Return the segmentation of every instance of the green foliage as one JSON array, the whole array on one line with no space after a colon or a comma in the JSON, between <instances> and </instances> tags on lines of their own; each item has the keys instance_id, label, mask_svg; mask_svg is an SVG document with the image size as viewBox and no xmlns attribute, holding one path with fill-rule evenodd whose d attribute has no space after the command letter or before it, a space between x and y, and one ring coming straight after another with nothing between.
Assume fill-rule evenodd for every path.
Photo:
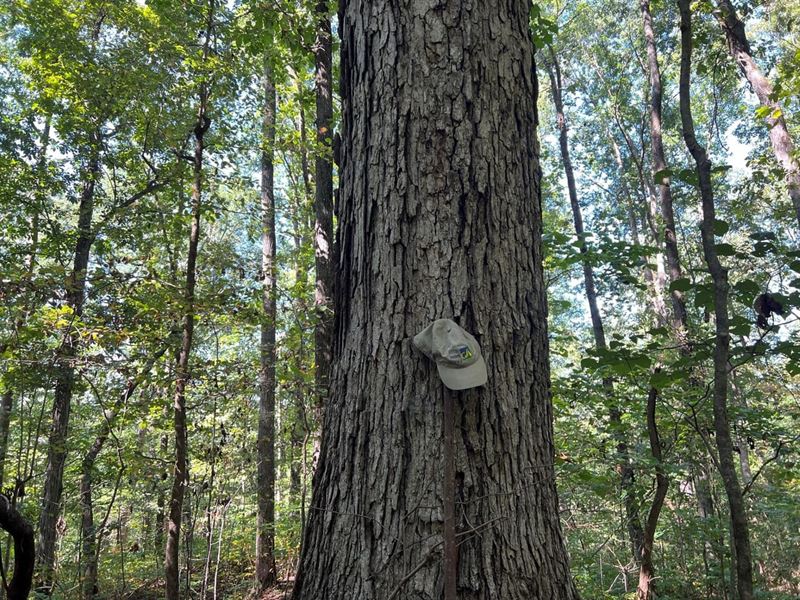
<instances>
[{"instance_id":1,"label":"green foliage","mask_svg":"<svg viewBox=\"0 0 800 600\"><path fill-rule=\"evenodd\" d=\"M722 597L731 584L719 571L730 572L726 499L709 450L714 444L710 391L713 380L714 292L700 246L697 177L681 138L676 86L679 47L674 4L651 2L664 87L662 128L669 167L651 174L647 107L649 91L638 7L620 2L567 4L547 3L543 11L559 24L553 46L561 64L571 153L587 235L581 241L574 237L548 88L540 98L546 262L549 299L557 471L561 507L574 573L584 598L633 598L638 574L632 561L625 514L625 493L615 470L617 439L622 428L634 471L633 494L641 520L645 520L653 492L655 464L650 451L644 405L651 387L658 390L656 416L670 488L658 526L654 556L659 598L694 599ZM739 76L713 15L714 3L693 3L696 28L692 102L700 138L710 149L717 206L716 247L730 280L731 385L729 408L736 448L757 475L746 496L754 549L763 568L755 583L762 598L783 598L798 592L786 565L800 557L797 543L783 543L783 536L798 523L797 511L785 503L796 487L798 472L796 428L800 415L792 398L798 386L798 272L794 215L760 121L769 114L762 109L754 120L752 102L743 101ZM794 2L748 16L747 32L759 31L752 45L781 47L769 57L783 67L776 85L776 98L786 107L796 105L794 29L776 15L800 14ZM663 222L647 214L647 203L657 184L671 184L683 275L671 280L660 253ZM675 340L671 321L660 322L653 310L653 279L664 268L663 300L670 311L670 293L685 297L689 313L688 350ZM608 348L596 348L583 290L583 265L593 267ZM755 300L766 292L783 306L784 315L770 314L766 328L758 327ZM699 473L710 473L707 483L716 513L709 518L699 518L697 489ZM750 154L744 171L742 158L730 153L733 140ZM775 543L786 549L792 557L769 554ZM622 424L614 426L611 416L616 411Z\"/></svg>"}]
</instances>

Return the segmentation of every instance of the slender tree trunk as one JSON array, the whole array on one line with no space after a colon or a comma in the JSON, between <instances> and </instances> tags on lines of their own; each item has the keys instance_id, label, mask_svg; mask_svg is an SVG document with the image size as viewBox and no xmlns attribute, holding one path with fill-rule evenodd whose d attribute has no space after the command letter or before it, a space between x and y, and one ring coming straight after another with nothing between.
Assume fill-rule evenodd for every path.
<instances>
[{"instance_id":1,"label":"slender tree trunk","mask_svg":"<svg viewBox=\"0 0 800 600\"><path fill-rule=\"evenodd\" d=\"M432 363L412 349L411 337L440 316L454 319L478 338L488 363L488 385L459 393L456 405L456 494L459 501L459 599L500 598L507 600L572 600L576 598L561 533L554 476L545 297L542 270L540 180L535 124L535 73L529 26L529 3L486 0L479 10L465 11L460 3L438 4L353 0L341 4L343 130L332 383L310 513L294 593L295 600L439 598L442 593L442 415L445 390Z\"/></svg>"},{"instance_id":2,"label":"slender tree trunk","mask_svg":"<svg viewBox=\"0 0 800 600\"><path fill-rule=\"evenodd\" d=\"M606 134L609 141L611 143L614 159L618 169L621 195L617 196L618 201L625 205L632 242L637 245L641 243L637 213L632 198L629 186L626 180L626 170L620 147L613 133L606 127ZM647 268L648 273L651 270Z\"/></svg>"},{"instance_id":3,"label":"slender tree trunk","mask_svg":"<svg viewBox=\"0 0 800 600\"><path fill-rule=\"evenodd\" d=\"M183 513L181 521L181 530L183 533L183 552L184 556L182 573L184 582L182 595L185 600L190 600L193 591L192 586L192 582L194 555L194 530L199 509L200 494L193 494L193 490L190 484L190 467L187 454L186 470L185 495L183 503Z\"/></svg>"},{"instance_id":4,"label":"slender tree trunk","mask_svg":"<svg viewBox=\"0 0 800 600\"><path fill-rule=\"evenodd\" d=\"M639 0L647 52L648 74L650 85L650 128L654 175L658 192L661 219L663 223L663 234L659 235L656 212L651 203L649 214L656 240L663 240L666 259L666 269L672 282L683 277L678 249L670 180L665 172L667 166L663 144L662 127L662 105L663 89L649 0ZM656 419L657 389L652 388L648 394L647 415L651 453L656 464L656 488L646 522L642 564L637 591L637 599L644 600L654 597L654 569L652 555L658 520L668 489L668 480L665 473ZM687 337L688 329L688 317L683 292L673 288L670 292L672 307L672 332L681 349L682 354L686 354L690 348ZM658 277L662 291L665 283L663 277ZM668 315L664 314L661 319L666 321Z\"/></svg>"},{"instance_id":5,"label":"slender tree trunk","mask_svg":"<svg viewBox=\"0 0 800 600\"><path fill-rule=\"evenodd\" d=\"M594 273L588 254L588 250L569 147L568 128L564 112L561 69L554 51L550 48L550 62L548 67L559 132L560 149L565 173L575 232L580 241L579 250L581 254L586 296L589 306L595 345L598 350L607 350L602 317L598 307ZM602 382L605 395L613 407L609 413L612 435L616 442L617 450L617 464L616 469L619 475L625 503L626 527L631 547L633 563L638 564L642 559L643 533L637 503L633 487L634 481L634 473L630 460L625 430L622 423L622 414L615 397L614 386L611 377L604 377Z\"/></svg>"},{"instance_id":6,"label":"slender tree trunk","mask_svg":"<svg viewBox=\"0 0 800 600\"><path fill-rule=\"evenodd\" d=\"M657 426L656 411L658 392L657 388L650 388L648 395L646 412L647 416L647 426L651 453L655 462L656 478L656 488L647 519L645 530L641 565L637 590L637 600L648 600L655 597L653 581L655 574L653 559L653 550L658 521L668 489L668 481L664 469L660 438Z\"/></svg>"},{"instance_id":7,"label":"slender tree trunk","mask_svg":"<svg viewBox=\"0 0 800 600\"><path fill-rule=\"evenodd\" d=\"M96 550L97 546L92 497L92 482L91 475L93 464L103 445L106 437L101 435L96 438L89 452L84 458L80 483L81 530L82 542L82 553L81 557L82 567L82 599L89 600L94 599L97 592L97 584L98 562L96 558Z\"/></svg>"},{"instance_id":8,"label":"slender tree trunk","mask_svg":"<svg viewBox=\"0 0 800 600\"><path fill-rule=\"evenodd\" d=\"M25 277L28 285L32 283L38 253L40 210L43 206L46 196L46 185L44 181L47 163L47 152L50 140L50 117L48 116L45 122L40 138L40 145L36 168L37 177L36 196L37 201L31 220L31 240ZM14 398L14 391L9 382L5 382L6 389L3 393L0 403L0 492L2 491L4 482L5 460L7 455L9 431ZM29 300L24 303L21 313L15 321L13 331L15 336L27 319L33 306L33 300ZM0 355L6 351L8 344L3 342L0 346ZM31 294L32 289L25 292Z\"/></svg>"},{"instance_id":9,"label":"slender tree trunk","mask_svg":"<svg viewBox=\"0 0 800 600\"><path fill-rule=\"evenodd\" d=\"M725 570L725 549L724 532L717 529L711 540L704 539L703 550L703 560L707 582L707 597L715 599L718 589L722 600L727 600L727 590ZM702 463L695 466L693 470L694 489L697 497L698 514L704 521L718 520L718 516L709 473L710 469L707 464ZM717 561L717 567L713 569L712 560Z\"/></svg>"},{"instance_id":10,"label":"slender tree trunk","mask_svg":"<svg viewBox=\"0 0 800 600\"><path fill-rule=\"evenodd\" d=\"M79 206L77 238L72 271L67 280L66 291L66 302L72 312L72 318L57 353L57 366L51 426L48 442L48 456L42 498L42 508L39 521L39 538L37 560L39 579L38 592L50 596L54 578L56 526L60 513L64 467L67 455L67 439L72 396L75 379L75 362L77 358L79 336L74 324L82 317L88 265L91 247L95 237L92 228L96 183L100 173L100 132L94 131L89 142L89 155L82 177L82 189Z\"/></svg>"},{"instance_id":11,"label":"slender tree trunk","mask_svg":"<svg viewBox=\"0 0 800 600\"><path fill-rule=\"evenodd\" d=\"M678 0L681 18L681 49L680 102L681 121L685 143L696 163L702 206L701 236L704 256L714 285L715 338L713 399L715 436L719 459L719 466L729 503L739 600L753 600L752 562L747 517L741 488L737 477L732 440L727 412L728 386L728 364L730 337L728 307L728 284L727 271L719 261L714 238L715 209L711 173L711 164L706 151L696 139L690 101L691 58L692 50L691 10L689 0Z\"/></svg>"},{"instance_id":12,"label":"slender tree trunk","mask_svg":"<svg viewBox=\"0 0 800 600\"><path fill-rule=\"evenodd\" d=\"M656 268L655 272L645 267L645 278L652 287L653 293L651 297L656 318L660 326L665 326L669 324L669 317L667 308L663 299L666 286L666 272L664 264L664 255L660 248L662 236L657 225L659 210L656 189L644 173L644 147L642 147L641 157L637 158L636 146L627 131L617 106L615 106L614 117L618 128L622 135L635 166L644 205L643 228L649 231L655 246L659 249L656 255Z\"/></svg>"},{"instance_id":13,"label":"slender tree trunk","mask_svg":"<svg viewBox=\"0 0 800 600\"><path fill-rule=\"evenodd\" d=\"M742 478L742 482L746 489L753 482L753 476L750 461L750 449L748 437L742 434L739 428L740 423L734 421L735 441L735 451L738 447L738 452ZM747 402L742 389L736 384L736 375L733 370L730 374L730 389L736 406L741 409L748 410Z\"/></svg>"},{"instance_id":14,"label":"slender tree trunk","mask_svg":"<svg viewBox=\"0 0 800 600\"><path fill-rule=\"evenodd\" d=\"M157 552L165 552L164 540L165 524L165 514L164 510L165 500L165 487L164 483L168 476L165 470L161 472L156 484L158 487L157 499L156 522L154 541L155 548ZM168 437L166 434L161 436L160 445L162 456L166 456L168 448Z\"/></svg>"},{"instance_id":15,"label":"slender tree trunk","mask_svg":"<svg viewBox=\"0 0 800 600\"><path fill-rule=\"evenodd\" d=\"M640 0L640 8L642 13L644 34L647 50L650 87L650 127L654 175L661 173L656 181L660 201L661 215L663 222L663 236L668 272L671 282L680 279L682 275L677 242L670 178L663 173L667 168L663 145L662 126L662 84L649 0ZM679 339L685 343L685 326L687 319L685 303L682 292L673 289L670 293L673 307L673 328L680 333Z\"/></svg>"},{"instance_id":16,"label":"slender tree trunk","mask_svg":"<svg viewBox=\"0 0 800 600\"><path fill-rule=\"evenodd\" d=\"M80 492L82 554L82 599L87 600L93 600L97 593L98 555L97 544L97 534L94 522L94 510L92 498L92 474L95 462L110 434L117 417L144 378L150 371L158 359L167 351L165 347L149 358L138 375L129 381L124 391L117 399L109 414L104 416L104 420L98 435L82 461L81 476L79 485Z\"/></svg>"},{"instance_id":17,"label":"slender tree trunk","mask_svg":"<svg viewBox=\"0 0 800 600\"><path fill-rule=\"evenodd\" d=\"M307 387L302 375L304 368L304 358L306 354L305 333L301 323L298 323L298 343L293 359L293 369L296 374L293 384L293 393L296 412L290 430L289 442L291 447L290 480L289 490L291 501L299 503L300 531L304 532L306 521L306 450L311 428L308 417L307 394ZM295 247L295 279L301 290L305 290L308 282L308 274L303 256L303 250L307 242L302 234L307 230L300 219L293 219L293 224ZM296 301L293 309L298 316L308 312L304 291Z\"/></svg>"},{"instance_id":18,"label":"slender tree trunk","mask_svg":"<svg viewBox=\"0 0 800 600\"><path fill-rule=\"evenodd\" d=\"M4 481L5 462L8 446L8 441L11 418L14 402L14 391L8 382L4 382L7 387L3 393L0 402L0 494L2 492Z\"/></svg>"},{"instance_id":19,"label":"slender tree trunk","mask_svg":"<svg viewBox=\"0 0 800 600\"><path fill-rule=\"evenodd\" d=\"M179 600L179 556L180 532L187 475L186 390L189 377L189 362L192 346L194 329L196 266L200 233L200 221L202 201L204 139L211 120L206 116L208 93L204 83L201 93L197 120L194 131L195 142L193 162L192 217L187 263L186 281L184 291L182 339L176 370L174 405L175 461L173 471L173 480L169 508L165 554L165 572L167 600ZM213 0L211 6L210 13L213 13Z\"/></svg>"},{"instance_id":20,"label":"slender tree trunk","mask_svg":"<svg viewBox=\"0 0 800 600\"><path fill-rule=\"evenodd\" d=\"M771 109L766 119L770 141L775 157L785 173L786 183L798 223L800 226L800 165L794 154L794 144L783 116L781 106L772 97L773 90L771 82L762 72L755 61L746 35L744 23L740 20L733 4L730 0L717 0L717 8L715 14L725 34L730 53L748 83L762 105Z\"/></svg>"},{"instance_id":21,"label":"slender tree trunk","mask_svg":"<svg viewBox=\"0 0 800 600\"><path fill-rule=\"evenodd\" d=\"M276 94L271 65L266 63L262 83L264 98L261 164L262 271L263 282L262 301L263 320L261 327L259 385L259 420L257 446L258 456L258 502L256 552L256 587L259 592L275 584L277 577L274 554L275 503L275 460L276 322L277 315L276 298L276 224L274 186L274 153L276 110Z\"/></svg>"},{"instance_id":22,"label":"slender tree trunk","mask_svg":"<svg viewBox=\"0 0 800 600\"><path fill-rule=\"evenodd\" d=\"M208 81L204 80L199 84L197 117L194 128L193 182L191 203L192 217L187 260L186 280L184 289L182 339L176 367L176 377L173 409L174 413L175 459L167 525L167 537L165 549L165 579L167 600L178 600L180 588L179 575L179 553L181 524L188 473L186 406L186 388L190 377L189 364L194 332L196 271L201 219L205 137L212 122L207 115L210 90ZM204 64L209 57L214 24L216 0L208 0L202 52L202 60ZM187 576L191 571L191 564L187 564Z\"/></svg>"},{"instance_id":23,"label":"slender tree trunk","mask_svg":"<svg viewBox=\"0 0 800 600\"><path fill-rule=\"evenodd\" d=\"M27 600L32 584L35 561L35 554L34 533L32 525L23 517L9 499L5 495L0 495L0 527L11 535L14 541L14 570L13 575L5 591L7 600Z\"/></svg>"},{"instance_id":24,"label":"slender tree trunk","mask_svg":"<svg viewBox=\"0 0 800 600\"><path fill-rule=\"evenodd\" d=\"M333 111L332 92L332 46L330 17L327 0L319 0L315 6L317 22L317 33L314 48L315 66L317 151L315 162L315 212L314 237L315 263L315 308L316 312L315 339L315 370L317 426L322 427L322 414L329 391L333 319L332 311L333 275L332 261L333 213L332 122Z\"/></svg>"}]
</instances>

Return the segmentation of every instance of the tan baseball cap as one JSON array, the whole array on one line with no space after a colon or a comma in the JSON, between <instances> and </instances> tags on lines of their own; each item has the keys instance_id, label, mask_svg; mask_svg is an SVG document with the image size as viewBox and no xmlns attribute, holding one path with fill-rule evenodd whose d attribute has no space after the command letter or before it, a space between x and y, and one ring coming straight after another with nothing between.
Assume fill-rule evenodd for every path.
<instances>
[{"instance_id":1,"label":"tan baseball cap","mask_svg":"<svg viewBox=\"0 0 800 600\"><path fill-rule=\"evenodd\" d=\"M438 319L424 329L413 338L413 345L436 363L440 377L447 388L454 390L461 390L481 386L487 383L487 374L486 365L482 356L480 346L474 337L450 319Z\"/></svg>"}]
</instances>

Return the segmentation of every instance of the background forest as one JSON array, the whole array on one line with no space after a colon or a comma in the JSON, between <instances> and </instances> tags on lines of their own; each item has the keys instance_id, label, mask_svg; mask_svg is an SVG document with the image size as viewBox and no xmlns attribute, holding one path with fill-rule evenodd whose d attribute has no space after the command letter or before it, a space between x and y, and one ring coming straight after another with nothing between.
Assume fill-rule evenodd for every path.
<instances>
[{"instance_id":1,"label":"background forest","mask_svg":"<svg viewBox=\"0 0 800 600\"><path fill-rule=\"evenodd\" d=\"M186 598L240 598L291 578L297 565L318 451L330 354L332 213L337 183L338 37L334 3L284 0L8 0L0 6L0 482L3 506L17 509L36 529L38 593L60 598L162 598L164 588ZM727 410L757 599L800 598L800 238L798 154L793 148L800 95L800 1L756 0L735 3L748 39L743 47L728 1L693 1L691 104L697 139L708 150L717 215L702 232L698 174L682 134L679 86L682 48L678 3L670 1L548 0L531 8L536 54L557 479L562 523L578 589L584 599L634 598L641 569L654 573L658 599L736 598L737 530L731 526L727 473L715 430L715 281L704 242L710 242L727 273L730 340ZM7 573L14 563L13 543L3 534L0 554Z\"/></svg>"}]
</instances>

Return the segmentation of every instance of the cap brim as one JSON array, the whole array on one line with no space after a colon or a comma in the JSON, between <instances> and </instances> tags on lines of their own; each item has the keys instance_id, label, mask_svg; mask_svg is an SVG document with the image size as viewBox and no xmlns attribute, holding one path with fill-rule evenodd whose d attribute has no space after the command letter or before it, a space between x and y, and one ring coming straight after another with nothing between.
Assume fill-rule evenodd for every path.
<instances>
[{"instance_id":1,"label":"cap brim","mask_svg":"<svg viewBox=\"0 0 800 600\"><path fill-rule=\"evenodd\" d=\"M457 368L451 368L438 363L437 366L440 377L445 386L453 390L462 390L480 386L486 384L488 379L486 365L482 356L479 356L477 361L467 367Z\"/></svg>"}]
</instances>

